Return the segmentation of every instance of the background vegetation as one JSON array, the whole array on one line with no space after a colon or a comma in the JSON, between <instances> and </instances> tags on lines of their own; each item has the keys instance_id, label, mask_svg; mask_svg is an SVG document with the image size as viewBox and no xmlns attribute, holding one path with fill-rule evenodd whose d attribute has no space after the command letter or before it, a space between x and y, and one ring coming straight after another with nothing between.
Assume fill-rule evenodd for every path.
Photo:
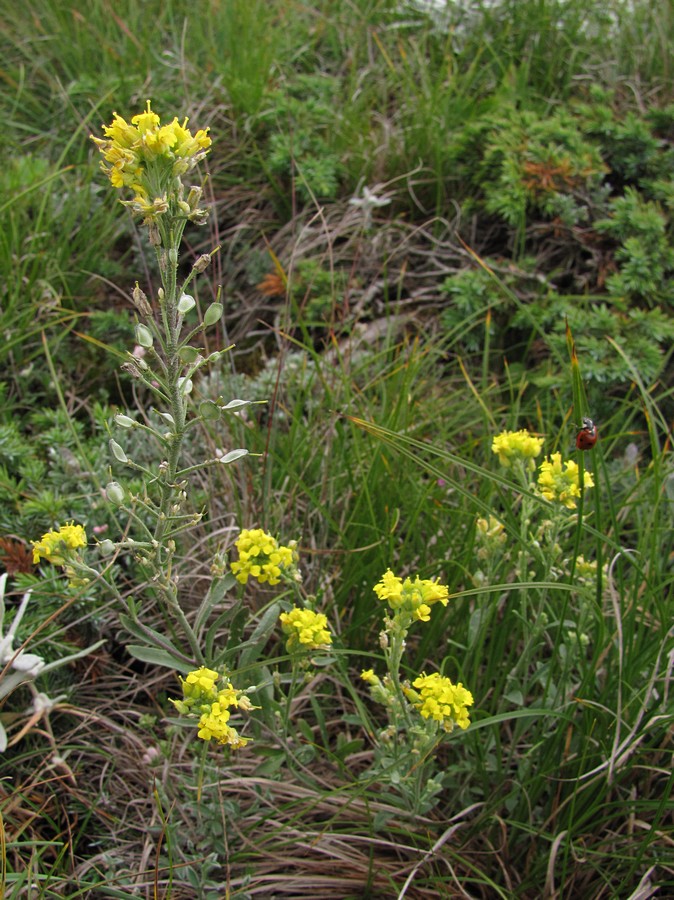
<instances>
[{"instance_id":1,"label":"background vegetation","mask_svg":"<svg viewBox=\"0 0 674 900\"><path fill-rule=\"evenodd\" d=\"M27 687L6 695L0 713L11 740L1 764L2 886L7 897L605 898L674 896L674 823L672 819L672 414L674 140L674 6L666 2L526 0L441 5L387 0L162 0L74 3L28 0L0 9L2 165L0 172L0 559L7 576L4 634L28 588L33 592L16 637L50 661L105 639L98 651L44 674L36 686L56 703L48 714L31 720ZM130 289L157 283L153 250L102 177L91 140L114 110L129 118L149 99L162 117L186 116L215 139L205 172L212 210L208 229L187 231L186 266L200 253L222 246L196 295L203 311L222 288L226 316L209 349L236 349L194 387L200 397L269 401L191 436L191 453L243 446L258 454L195 484L195 505L208 514L180 548L188 602L197 608L215 551L231 546L240 527L260 527L300 543L304 584L339 635L338 664L316 672L295 698L288 732L280 731L273 699L251 724L256 742L231 758L219 747L202 749L170 720L176 677L130 658L110 599L32 565L29 540L72 518L100 537L121 531L100 490L115 471L107 446L113 415L136 401L134 386L119 365L135 334ZM441 750L442 789L427 809L409 810L389 782L366 777L377 718L356 675L378 661L380 619L371 589L386 568L440 578L457 597L414 637L409 663L462 680L475 694L474 725ZM493 434L525 427L545 437L545 452L571 453L577 428L565 324L573 334L589 409L601 432L596 451L585 456L597 486L551 538L547 505L533 500L539 546L524 541L522 503L489 451ZM260 588L243 600L258 644L242 659L252 680L275 667L283 652L281 636L254 631L273 595ZM486 550L475 521L491 513L505 525L508 543ZM118 562L128 592L141 594L132 560Z\"/></svg>"}]
</instances>

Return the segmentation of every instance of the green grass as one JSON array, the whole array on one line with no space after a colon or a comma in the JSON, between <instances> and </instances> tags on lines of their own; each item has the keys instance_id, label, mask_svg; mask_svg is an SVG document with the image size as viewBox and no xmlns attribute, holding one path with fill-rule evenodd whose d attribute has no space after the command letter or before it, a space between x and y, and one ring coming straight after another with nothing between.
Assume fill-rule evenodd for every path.
<instances>
[{"instance_id":1,"label":"green grass","mask_svg":"<svg viewBox=\"0 0 674 900\"><path fill-rule=\"evenodd\" d=\"M673 491L671 355L674 193L671 3L614 4L523 0L457 10L448 29L389 0L334 2L95 3L85 12L46 0L31 0L0 11L0 108L4 121L0 244L3 408L0 412L0 563L9 572L4 634L26 589L34 595L14 644L53 660L105 639L104 648L36 681L36 690L65 697L6 750L0 769L2 896L73 897L433 897L574 898L667 896L674 891L671 726ZM304 591L326 613L335 634L333 660L293 682L280 635L268 622L279 592L261 587L227 593L214 646L226 648L240 679L262 684L248 728L255 742L235 755L195 740L167 701L181 690L174 673L131 659L115 606L97 581L73 589L55 566L43 573L31 566L29 541L71 518L115 541L130 523L102 499L102 485L127 476L107 450L115 412L150 404L142 386L119 368L119 354L133 345L131 291L136 280L156 303L157 272L152 247L104 179L90 138L115 111L129 118L150 98L162 116L210 127L214 145L204 168L212 211L208 230L187 230L183 259L222 246L194 291L202 314L222 286L225 319L203 337L208 351L237 346L194 383L195 399L263 401L187 432L186 464L241 446L257 456L197 473L189 501L205 518L179 539L175 562L187 615L194 615L207 589L215 553L232 549L239 528L261 527L299 544ZM371 589L387 570L442 580L452 599L410 630L402 674L437 671L467 686L475 696L471 727L440 745L438 802L420 814L391 779L395 764L374 771L376 734L387 720L358 677L362 668L383 672L382 608ZM596 485L583 496L581 517L555 509L496 460L490 443L497 432L522 427L542 436L545 453L584 462ZM121 555L112 565L123 594L138 601L149 628L165 627L134 558ZM33 693L24 685L0 709L11 742L28 722ZM594 452L575 453L576 426L589 411L601 435ZM349 200L366 186L391 201L367 218ZM124 434L127 453L149 465L155 451L137 430ZM476 521L493 515L502 523L504 540L486 544ZM255 286L280 268L288 282L270 297ZM572 328L578 361L568 357L565 319Z\"/></svg>"}]
</instances>

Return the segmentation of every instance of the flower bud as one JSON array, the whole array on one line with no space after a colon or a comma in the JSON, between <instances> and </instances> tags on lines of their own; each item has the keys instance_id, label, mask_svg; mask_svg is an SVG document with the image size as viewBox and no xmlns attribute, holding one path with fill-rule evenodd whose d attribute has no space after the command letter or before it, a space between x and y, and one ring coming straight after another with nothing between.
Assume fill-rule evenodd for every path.
<instances>
[{"instance_id":1,"label":"flower bud","mask_svg":"<svg viewBox=\"0 0 674 900\"><path fill-rule=\"evenodd\" d=\"M123 414L117 414L114 418L117 425L123 428L132 428L136 424L134 420L127 416Z\"/></svg>"},{"instance_id":2,"label":"flower bud","mask_svg":"<svg viewBox=\"0 0 674 900\"><path fill-rule=\"evenodd\" d=\"M188 217L188 220L198 225L204 225L208 219L208 211L204 209L198 208L193 210Z\"/></svg>"}]
</instances>

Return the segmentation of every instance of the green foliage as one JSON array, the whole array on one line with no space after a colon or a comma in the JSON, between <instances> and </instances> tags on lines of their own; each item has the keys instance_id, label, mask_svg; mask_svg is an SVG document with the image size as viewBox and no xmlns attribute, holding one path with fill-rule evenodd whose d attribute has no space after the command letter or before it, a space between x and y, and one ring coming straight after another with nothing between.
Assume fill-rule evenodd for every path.
<instances>
[{"instance_id":1,"label":"green foliage","mask_svg":"<svg viewBox=\"0 0 674 900\"><path fill-rule=\"evenodd\" d=\"M299 261L293 272L290 281L291 297L301 319L307 328L324 328L328 325L334 326L337 319L342 325L346 325L342 315L347 288L349 284L349 274L341 270L331 271L323 266L317 259L307 259Z\"/></svg>"},{"instance_id":2,"label":"green foliage","mask_svg":"<svg viewBox=\"0 0 674 900\"><path fill-rule=\"evenodd\" d=\"M664 210L656 202L645 200L634 188L627 188L623 196L615 198L610 205L610 217L594 222L596 230L611 235L619 244L614 256L620 270L607 279L608 292L614 297L636 303L646 303L650 306L671 306L674 299L674 289L671 283L671 275L674 268L674 247L671 243L672 232Z\"/></svg>"},{"instance_id":3,"label":"green foliage","mask_svg":"<svg viewBox=\"0 0 674 900\"><path fill-rule=\"evenodd\" d=\"M299 197L305 203L311 203L313 199L334 199L339 184L341 164L330 142L331 130L334 126L335 105L340 85L337 79L325 76L298 75L281 89L271 94L269 99L273 113L273 121L278 130L270 135L268 162L271 173L285 178L287 184L292 178Z\"/></svg>"},{"instance_id":4,"label":"green foliage","mask_svg":"<svg viewBox=\"0 0 674 900\"><path fill-rule=\"evenodd\" d=\"M629 184L646 190L657 179L673 175L674 156L667 144L656 132L666 133L671 126L672 110L654 110L645 116L630 110L621 117L614 108L611 96L604 90L597 88L590 92L590 102L579 103L573 107L581 118L585 133L598 141L602 155L609 168L611 181L616 189Z\"/></svg>"},{"instance_id":5,"label":"green foliage","mask_svg":"<svg viewBox=\"0 0 674 900\"><path fill-rule=\"evenodd\" d=\"M638 371L646 383L651 384L662 374L667 357L667 351L674 337L674 321L660 309L647 310L633 309L626 312L596 298L578 297L565 297L550 293L535 304L513 316L513 325L525 328L533 323L545 335L549 348L561 353L565 345L566 322L576 337L578 352L582 357L583 375L587 381L612 386L629 384L634 376L634 370ZM615 342L626 355L621 357L611 342Z\"/></svg>"},{"instance_id":6,"label":"green foliage","mask_svg":"<svg viewBox=\"0 0 674 900\"><path fill-rule=\"evenodd\" d=\"M456 141L452 152L469 195L482 201L485 210L500 217L514 229L515 250L523 251L527 225L538 219L549 221L557 218L567 229L587 220L587 197L601 186L606 170L598 149L584 137L577 121L564 110L542 117L538 112L506 106L468 126Z\"/></svg>"},{"instance_id":7,"label":"green foliage","mask_svg":"<svg viewBox=\"0 0 674 900\"><path fill-rule=\"evenodd\" d=\"M447 304L440 313L440 321L451 343L460 342L468 352L477 352L482 345L484 338L484 319L489 311L500 299L492 278L482 269L465 269L445 279L440 286L440 291L448 296ZM491 334L495 332L494 325L490 323Z\"/></svg>"},{"instance_id":8,"label":"green foliage","mask_svg":"<svg viewBox=\"0 0 674 900\"><path fill-rule=\"evenodd\" d=\"M27 541L38 539L43 532L71 520L99 525L105 528L110 521L108 512L101 506L100 498L96 496L97 486L105 482L107 437L104 433L86 430L84 423L71 418L63 409L35 409L19 423L12 408L5 407L5 422L0 422L0 535L14 535Z\"/></svg>"},{"instance_id":9,"label":"green foliage","mask_svg":"<svg viewBox=\"0 0 674 900\"><path fill-rule=\"evenodd\" d=\"M48 376L44 368L41 334L44 330L52 341L57 361L71 359L72 349L67 333L90 294L90 275L104 248L114 243L119 228L102 203L98 189L91 181L91 172L85 169L64 169L50 163L44 158L27 155L10 161L0 174L0 193L6 198L0 209L0 263L6 275L0 286L0 328L4 337L0 351L0 365L4 372L11 373L18 394L31 390L44 391ZM43 242L49 240L49 253L44 253Z\"/></svg>"},{"instance_id":10,"label":"green foliage","mask_svg":"<svg viewBox=\"0 0 674 900\"><path fill-rule=\"evenodd\" d=\"M198 29L202 32L209 48L209 62L214 75L221 78L235 115L244 117L253 116L259 111L268 88L274 56L272 21L274 4L265 0L230 0L219 7L217 15L204 15L199 17Z\"/></svg>"}]
</instances>

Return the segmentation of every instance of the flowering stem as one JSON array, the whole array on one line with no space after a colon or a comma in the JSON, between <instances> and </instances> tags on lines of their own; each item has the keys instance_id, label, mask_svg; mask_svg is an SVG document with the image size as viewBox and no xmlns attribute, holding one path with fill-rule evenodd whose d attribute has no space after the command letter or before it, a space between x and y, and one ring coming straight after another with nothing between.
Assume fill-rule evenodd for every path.
<instances>
[{"instance_id":1,"label":"flowering stem","mask_svg":"<svg viewBox=\"0 0 674 900\"><path fill-rule=\"evenodd\" d=\"M402 720L395 723L397 727L403 727L410 724L409 711L400 680L400 667L405 647L405 640L408 630L395 628L389 631L390 645L384 651L388 671L395 694L397 704L390 710L395 719Z\"/></svg>"},{"instance_id":2,"label":"flowering stem","mask_svg":"<svg viewBox=\"0 0 674 900\"><path fill-rule=\"evenodd\" d=\"M175 227L161 229L163 240L171 242L164 245L167 249L157 247L157 253L164 291L161 306L162 321L164 328L163 343L167 359L160 361L166 377L166 393L173 423L168 439L167 459L160 467L158 481L160 489L160 500L153 540L155 548L155 567L160 577L155 577L155 585L179 625L197 664L203 665L205 660L196 635L180 606L176 580L171 574L171 564L175 547L169 536L169 527L175 520L181 504L181 487L175 482L179 465L187 415L185 396L181 383L182 364L179 355L181 322L178 310L177 284L178 250L185 222L181 222Z\"/></svg>"}]
</instances>

